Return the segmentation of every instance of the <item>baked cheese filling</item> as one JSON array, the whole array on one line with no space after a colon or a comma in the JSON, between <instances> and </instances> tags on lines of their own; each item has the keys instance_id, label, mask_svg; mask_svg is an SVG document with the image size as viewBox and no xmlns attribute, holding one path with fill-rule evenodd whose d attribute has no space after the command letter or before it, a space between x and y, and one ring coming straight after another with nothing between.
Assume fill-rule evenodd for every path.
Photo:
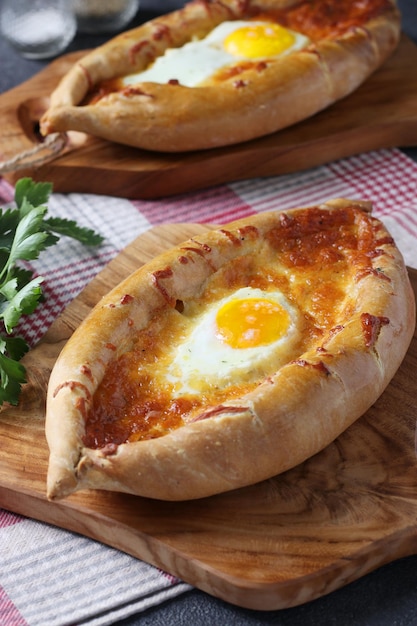
<instances>
[{"instance_id":1,"label":"baked cheese filling","mask_svg":"<svg viewBox=\"0 0 417 626\"><path fill-rule=\"evenodd\" d=\"M378 222L359 209L353 207L342 210L309 209L292 215L281 213L279 225L271 229L252 253L239 255L212 273L198 296L158 310L149 325L136 333L134 343L110 364L95 394L86 422L85 445L90 448L160 437L194 419L203 412L224 402L248 393L286 364L303 356L310 349L324 350L326 338L355 314L357 285L364 276L378 273L371 262L378 254Z\"/></svg>"},{"instance_id":2,"label":"baked cheese filling","mask_svg":"<svg viewBox=\"0 0 417 626\"><path fill-rule=\"evenodd\" d=\"M187 87L196 87L211 78L215 80L216 73L222 68L232 66L237 62L276 58L306 47L310 42L307 37L271 22L247 21L237 20L223 22L213 29L204 39L192 41L179 48L169 48L144 71L123 77L120 83L124 86L146 82L154 82L162 84L176 81L180 84Z\"/></svg>"},{"instance_id":3,"label":"baked cheese filling","mask_svg":"<svg viewBox=\"0 0 417 626\"><path fill-rule=\"evenodd\" d=\"M248 19L225 21L216 26L204 38L196 38L179 47L166 49L162 55L156 57L143 70L101 82L85 100L90 104L96 102L110 93L126 91L127 96L140 85L147 82L162 84L177 84L190 88L213 85L229 80L234 81L248 70L255 69L260 72L281 57L304 49L319 40L335 38L375 18L392 8L391 0L339 0L336 6L333 1L330 6L322 0L300 1L293 7L260 13ZM141 43L152 48L152 41Z\"/></svg>"}]
</instances>

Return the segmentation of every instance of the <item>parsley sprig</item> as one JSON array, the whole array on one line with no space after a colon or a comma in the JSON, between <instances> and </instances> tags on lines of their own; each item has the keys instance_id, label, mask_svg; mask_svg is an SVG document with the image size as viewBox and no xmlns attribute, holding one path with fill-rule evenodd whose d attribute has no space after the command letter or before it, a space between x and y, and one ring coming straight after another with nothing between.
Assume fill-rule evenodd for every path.
<instances>
[{"instance_id":1,"label":"parsley sprig","mask_svg":"<svg viewBox=\"0 0 417 626\"><path fill-rule=\"evenodd\" d=\"M13 405L18 405L21 388L26 381L26 371L20 360L30 348L24 339L12 334L22 316L33 314L43 295L41 285L44 280L43 276L34 276L32 271L23 267L20 262L25 261L32 261L38 258L41 252L57 243L62 235L68 236L88 246L98 246L103 240L102 236L87 228L78 226L75 221L54 217L47 217L47 205L52 189L51 183L35 183L29 178L22 178L16 183L14 196L16 208L0 209L0 327L0 369L0 407L5 401Z\"/></svg>"}]
</instances>

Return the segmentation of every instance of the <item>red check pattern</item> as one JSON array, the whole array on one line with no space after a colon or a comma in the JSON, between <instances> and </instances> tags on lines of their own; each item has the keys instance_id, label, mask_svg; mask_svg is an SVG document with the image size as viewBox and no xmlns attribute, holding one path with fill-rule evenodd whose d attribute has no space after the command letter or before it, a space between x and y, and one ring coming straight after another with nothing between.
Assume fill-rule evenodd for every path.
<instances>
[{"instance_id":1,"label":"red check pattern","mask_svg":"<svg viewBox=\"0 0 417 626\"><path fill-rule=\"evenodd\" d=\"M33 345L38 341L62 310L99 271L125 246L138 236L157 224L179 222L224 223L262 211L314 204L332 197L348 197L373 200L374 214L385 222L401 249L408 265L417 269L417 164L397 149L368 153L291 175L242 181L198 192L152 201L132 200L80 194L53 195L48 213L73 219L101 233L106 238L99 250L89 249L65 238L33 264L34 271L45 277L44 290L46 299L37 312L20 325L19 332ZM81 622L87 626L109 624L166 600L189 589L188 585L148 565L101 544L0 509L0 625L5 626L50 626ZM6 207L13 202L13 188L4 180L0 179L0 204ZM109 570L98 577L91 575L98 562L109 564ZM77 611L74 615L73 597L77 597ZM74 571L81 572L76 581L72 575Z\"/></svg>"}]
</instances>

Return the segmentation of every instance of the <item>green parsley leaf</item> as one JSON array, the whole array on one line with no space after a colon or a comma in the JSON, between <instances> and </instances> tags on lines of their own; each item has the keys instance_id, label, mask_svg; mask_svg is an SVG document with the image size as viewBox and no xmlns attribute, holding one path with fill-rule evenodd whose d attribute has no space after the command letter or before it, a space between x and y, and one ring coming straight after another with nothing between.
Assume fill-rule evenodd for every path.
<instances>
[{"instance_id":1,"label":"green parsley leaf","mask_svg":"<svg viewBox=\"0 0 417 626\"><path fill-rule=\"evenodd\" d=\"M0 405L7 402L15 406L18 402L22 386L26 381L25 368L19 361L30 348L23 338L12 336L13 331L20 321L22 316L32 314L43 297L41 285L45 278L34 275L31 271L20 265L22 261L31 261L38 258L45 249L56 244L63 234L89 246L95 246L102 243L103 237L90 229L78 226L76 222L67 219L47 217L47 205L52 189L51 183L35 183L31 178L22 178L15 185L15 200L16 208L0 210L0 323L3 327L4 333L0 333Z\"/></svg>"},{"instance_id":2,"label":"green parsley leaf","mask_svg":"<svg viewBox=\"0 0 417 626\"><path fill-rule=\"evenodd\" d=\"M88 246L94 246L99 245L103 242L103 237L87 228L81 227L74 221L69 220L62 218L55 218L57 217L44 220L44 225L47 229L60 235L66 235Z\"/></svg>"},{"instance_id":3,"label":"green parsley leaf","mask_svg":"<svg viewBox=\"0 0 417 626\"><path fill-rule=\"evenodd\" d=\"M23 178L16 182L15 191L15 202L18 208L23 210L23 215L27 212L29 204L33 207L38 207L42 205L46 205L52 192L52 183L42 182L34 183L31 178Z\"/></svg>"},{"instance_id":4,"label":"green parsley leaf","mask_svg":"<svg viewBox=\"0 0 417 626\"><path fill-rule=\"evenodd\" d=\"M35 310L42 295L42 291L40 285L43 281L43 277L37 277L21 289L17 290L17 282L14 278L0 288L0 293L6 297L6 305L2 309L1 316L3 320L6 332L10 334L18 323L22 315L29 315Z\"/></svg>"},{"instance_id":5,"label":"green parsley leaf","mask_svg":"<svg viewBox=\"0 0 417 626\"><path fill-rule=\"evenodd\" d=\"M5 353L11 348L13 353L13 346L9 339L0 338L0 406L6 401L13 405L17 405L21 389L21 385L26 382L26 373L25 369L19 360L27 350L20 354L19 358L8 357ZM19 354L17 351L12 354Z\"/></svg>"}]
</instances>

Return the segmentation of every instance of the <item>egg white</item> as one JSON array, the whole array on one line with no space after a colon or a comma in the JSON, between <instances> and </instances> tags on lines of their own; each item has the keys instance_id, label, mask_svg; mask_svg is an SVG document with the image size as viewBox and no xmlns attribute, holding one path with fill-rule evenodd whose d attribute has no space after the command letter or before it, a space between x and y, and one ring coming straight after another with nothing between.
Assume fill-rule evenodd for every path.
<instances>
[{"instance_id":1,"label":"egg white","mask_svg":"<svg viewBox=\"0 0 417 626\"><path fill-rule=\"evenodd\" d=\"M248 287L241 289L217 302L191 323L191 330L188 335L176 349L168 369L167 380L173 387L174 397L189 394L200 394L211 390L245 382L252 382L275 371L289 359L300 336L300 325L299 314L279 290L265 291L255 288ZM217 336L216 316L219 309L229 301L249 298L264 298L280 304L289 314L290 320L286 333L268 345L236 349L225 343Z\"/></svg>"},{"instance_id":2,"label":"egg white","mask_svg":"<svg viewBox=\"0 0 417 626\"><path fill-rule=\"evenodd\" d=\"M158 57L149 68L141 72L123 77L122 81L124 85L134 84L140 82L152 82L164 84L172 80L178 80L181 85L188 87L194 87L208 79L218 70L223 67L244 60L245 56L236 56L229 53L224 49L224 41L227 36L240 28L257 24L267 25L267 22L260 22L238 20L223 22L213 29L204 39L191 41L179 48L171 48L166 50L164 55ZM293 45L281 53L278 57L303 48L309 44L309 39L300 33L290 31L295 39Z\"/></svg>"}]
</instances>

